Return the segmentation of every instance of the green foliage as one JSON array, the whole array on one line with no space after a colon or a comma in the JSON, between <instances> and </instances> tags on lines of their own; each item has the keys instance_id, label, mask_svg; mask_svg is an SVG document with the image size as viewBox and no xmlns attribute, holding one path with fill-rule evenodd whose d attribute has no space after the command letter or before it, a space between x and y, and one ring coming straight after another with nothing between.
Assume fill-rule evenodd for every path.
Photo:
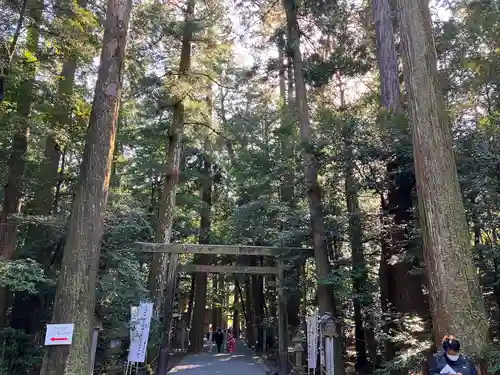
<instances>
[{"instance_id":1,"label":"green foliage","mask_svg":"<svg viewBox=\"0 0 500 375\"><path fill-rule=\"evenodd\" d=\"M500 370L500 347L497 341L494 343L489 345L489 346L486 352L488 356L484 359L488 365L488 372L493 374L497 374Z\"/></svg>"},{"instance_id":2,"label":"green foliage","mask_svg":"<svg viewBox=\"0 0 500 375\"><path fill-rule=\"evenodd\" d=\"M351 77L368 72L370 70L372 62L367 60L366 49L363 45L356 49L347 51L343 49L333 51L327 60L323 60L319 54L312 54L305 63L306 67L305 72L305 77L308 83L313 87L321 87L327 85L330 81L337 73L347 77Z\"/></svg>"},{"instance_id":3,"label":"green foliage","mask_svg":"<svg viewBox=\"0 0 500 375\"><path fill-rule=\"evenodd\" d=\"M409 373L420 374L424 373L424 364L428 357L428 348L423 345L418 349L416 350L413 348L397 356L393 359L384 363L383 366L376 370L374 374L381 375L387 375L397 373Z\"/></svg>"},{"instance_id":4,"label":"green foliage","mask_svg":"<svg viewBox=\"0 0 500 375\"><path fill-rule=\"evenodd\" d=\"M4 260L0 262L0 286L5 287L14 292L27 292L31 294L37 294L41 284L42 285L47 285L52 282L46 278L42 266L37 262L29 258L27 259L21 259L8 261Z\"/></svg>"},{"instance_id":5,"label":"green foliage","mask_svg":"<svg viewBox=\"0 0 500 375\"><path fill-rule=\"evenodd\" d=\"M0 352L0 375L12 375L23 374L41 364L43 353L40 346L36 345L33 345L32 336L27 334L22 330L10 328L3 328L0 332L1 351Z\"/></svg>"}]
</instances>

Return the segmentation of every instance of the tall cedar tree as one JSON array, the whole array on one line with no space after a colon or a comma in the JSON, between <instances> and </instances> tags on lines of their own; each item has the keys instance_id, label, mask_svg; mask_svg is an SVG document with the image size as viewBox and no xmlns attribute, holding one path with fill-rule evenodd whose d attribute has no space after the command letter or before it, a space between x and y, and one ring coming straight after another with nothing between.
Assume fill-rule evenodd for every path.
<instances>
[{"instance_id":1,"label":"tall cedar tree","mask_svg":"<svg viewBox=\"0 0 500 375\"><path fill-rule=\"evenodd\" d=\"M389 190L386 197L382 196L382 204L384 232L380 270L380 295L382 312L393 316L383 328L385 333L393 332L392 336L397 335L398 329L397 324L393 322L395 315L418 313L428 316L428 304L424 297L422 289L422 277L412 272L413 265L408 263L404 259L397 262L390 261L395 256L401 258L400 253L409 248L410 244L407 226L413 219L412 209L413 203L414 175L412 170L404 174L401 170L405 167L405 158L395 154L386 165L386 178ZM391 5L390 0L372 0L372 8L375 25L377 59L380 76L380 100L391 119L397 121L403 112L397 59ZM384 360L391 360L395 356L397 349L395 343L390 339L386 339L384 345ZM392 228L387 219L392 214L393 223Z\"/></svg>"},{"instance_id":2,"label":"tall cedar tree","mask_svg":"<svg viewBox=\"0 0 500 375\"><path fill-rule=\"evenodd\" d=\"M212 220L211 212L212 208L212 165L210 151L211 146L210 141L207 137L204 143L204 151L201 157L201 161L200 170L201 190L200 194L202 202L200 210L200 221L199 244L210 244L210 235ZM191 351L196 353L203 351L203 346L204 326L206 310L207 278L207 273L198 272L195 276L195 286L194 293L195 297L191 335ZM195 264L207 264L210 259L210 255L204 254L195 255ZM207 97L208 108L212 108L211 92ZM217 313L213 309L212 314Z\"/></svg>"},{"instance_id":3,"label":"tall cedar tree","mask_svg":"<svg viewBox=\"0 0 500 375\"><path fill-rule=\"evenodd\" d=\"M165 169L165 177L159 201L158 219L155 230L155 243L170 243L173 222L180 162L182 136L184 128L185 109L183 101L184 96L173 99L178 101L174 104L172 125L169 131ZM167 316L171 314L170 307L170 301L164 301L164 293L167 283L166 277L169 258L167 253L154 253L149 277L148 286L156 303L156 309L160 310L164 307L163 315L166 321L171 321ZM193 22L195 7L195 0L188 0L186 8L179 68L179 79L184 81L188 76L191 64L191 43L193 36ZM175 269L178 262L178 255L172 254L170 258L171 269ZM165 295L170 299L173 295L173 290L167 290ZM168 283L169 287L174 286L175 280ZM170 271L170 277L174 277Z\"/></svg>"},{"instance_id":4,"label":"tall cedar tree","mask_svg":"<svg viewBox=\"0 0 500 375\"><path fill-rule=\"evenodd\" d=\"M100 64L92 108L80 172L80 177L73 205L55 301L52 323L71 323L75 325L72 345L49 347L43 360L41 375L83 375L89 373L89 365L91 334L94 322L95 288L101 241L115 140L119 107L122 85L127 34L132 6L132 0L109 0L108 2Z\"/></svg>"},{"instance_id":5,"label":"tall cedar tree","mask_svg":"<svg viewBox=\"0 0 500 375\"><path fill-rule=\"evenodd\" d=\"M488 324L482 296L480 291L478 277L473 262L468 228L457 175L450 122L445 110L443 96L438 79L436 50L432 33L432 23L427 0L397 0L398 13L403 51L404 75L408 90L408 98L413 128L413 150L419 206L419 215L423 236L425 264L428 278L431 312L436 343L446 334L451 333L459 337L466 352L484 358L485 350L488 340Z\"/></svg>"},{"instance_id":6,"label":"tall cedar tree","mask_svg":"<svg viewBox=\"0 0 500 375\"><path fill-rule=\"evenodd\" d=\"M176 192L179 175L182 141L185 119L184 97L177 97L174 106L172 126L169 131L168 139L165 177L159 201L158 219L155 230L155 242L170 243L176 200ZM148 281L148 285L156 304L157 311L163 315L163 327L161 349L158 364L159 373L165 372L167 368L172 316L178 263L179 263L179 254L171 254L169 259L167 253L155 253L153 259ZM193 23L195 8L195 0L188 0L185 13L179 69L179 80L187 79L191 65L191 59L193 31Z\"/></svg>"},{"instance_id":7,"label":"tall cedar tree","mask_svg":"<svg viewBox=\"0 0 500 375\"><path fill-rule=\"evenodd\" d=\"M333 288L325 282L329 275L330 269L325 232L323 205L321 195L321 189L318 183L318 161L313 149L314 148L312 130L310 122L307 98L307 91L304 77L302 53L300 47L300 35L297 17L296 1L291 0L283 0L286 16L288 39L288 53L292 59L294 75L296 108L303 150L303 160L308 203L311 220L311 225L316 265L316 272L318 280L318 298L320 314L329 313L335 316L336 312L333 295ZM340 375L345 372L341 350L340 340L337 340L335 347L335 372ZM337 332L340 336L340 327L337 327Z\"/></svg>"}]
</instances>

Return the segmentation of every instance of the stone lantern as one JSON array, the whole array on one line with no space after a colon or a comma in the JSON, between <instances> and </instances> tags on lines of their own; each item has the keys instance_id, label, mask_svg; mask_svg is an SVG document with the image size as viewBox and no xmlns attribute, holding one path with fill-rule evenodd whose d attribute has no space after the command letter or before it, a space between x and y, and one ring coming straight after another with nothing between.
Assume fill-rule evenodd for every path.
<instances>
[{"instance_id":1,"label":"stone lantern","mask_svg":"<svg viewBox=\"0 0 500 375\"><path fill-rule=\"evenodd\" d=\"M301 334L297 332L297 334L292 338L292 342L294 350L295 356L295 365L299 371L299 373L302 372L303 361L304 347L304 340Z\"/></svg>"}]
</instances>

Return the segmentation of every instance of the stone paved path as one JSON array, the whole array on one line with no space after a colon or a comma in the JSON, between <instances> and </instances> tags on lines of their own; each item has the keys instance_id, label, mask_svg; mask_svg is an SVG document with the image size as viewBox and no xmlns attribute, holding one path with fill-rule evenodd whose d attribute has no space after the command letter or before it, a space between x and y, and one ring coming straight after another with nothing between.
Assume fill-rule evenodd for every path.
<instances>
[{"instance_id":1,"label":"stone paved path","mask_svg":"<svg viewBox=\"0 0 500 375\"><path fill-rule=\"evenodd\" d=\"M250 350L244 347L242 342L238 342L236 353L205 353L187 356L178 364L170 370L168 374L183 375L266 375L265 367L259 362L257 358L253 356Z\"/></svg>"}]
</instances>

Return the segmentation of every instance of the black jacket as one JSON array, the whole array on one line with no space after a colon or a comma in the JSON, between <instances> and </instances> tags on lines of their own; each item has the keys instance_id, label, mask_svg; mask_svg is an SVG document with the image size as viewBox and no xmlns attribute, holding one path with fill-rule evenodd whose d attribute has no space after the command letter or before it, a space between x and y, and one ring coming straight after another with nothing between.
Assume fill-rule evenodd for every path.
<instances>
[{"instance_id":1,"label":"black jacket","mask_svg":"<svg viewBox=\"0 0 500 375\"><path fill-rule=\"evenodd\" d=\"M214 333L213 338L214 342L219 345L222 344L224 337L223 333L218 331Z\"/></svg>"},{"instance_id":2,"label":"black jacket","mask_svg":"<svg viewBox=\"0 0 500 375\"><path fill-rule=\"evenodd\" d=\"M460 355L457 361L452 361L446 356L444 352L440 352L435 354L430 358L428 362L430 375L448 375L446 374L441 374L441 370L445 368L448 364L456 373L460 373L463 375L477 375L475 367L472 361L468 358L464 356Z\"/></svg>"}]
</instances>

